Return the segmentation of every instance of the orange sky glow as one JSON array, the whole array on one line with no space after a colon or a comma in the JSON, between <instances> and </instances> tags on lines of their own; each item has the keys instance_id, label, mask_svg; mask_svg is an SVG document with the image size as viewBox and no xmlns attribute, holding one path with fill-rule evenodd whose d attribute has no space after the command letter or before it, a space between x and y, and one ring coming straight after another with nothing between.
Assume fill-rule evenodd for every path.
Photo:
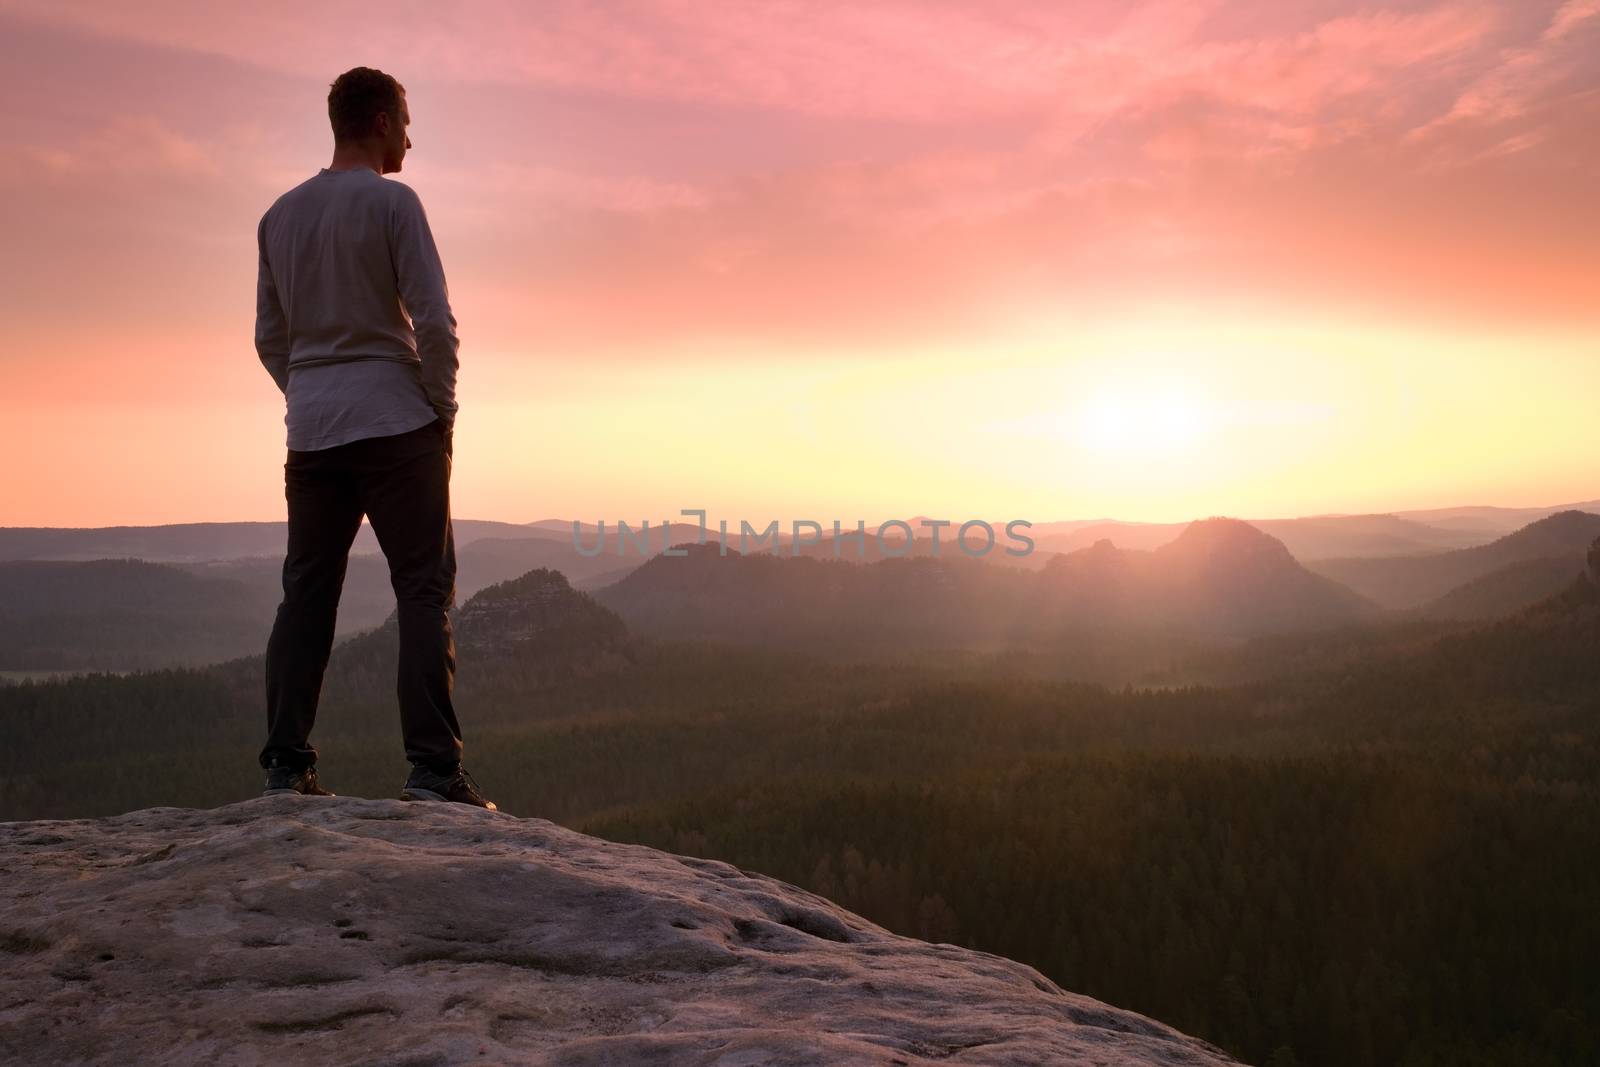
<instances>
[{"instance_id":1,"label":"orange sky glow","mask_svg":"<svg viewBox=\"0 0 1600 1067\"><path fill-rule=\"evenodd\" d=\"M459 519L660 519L705 507L714 522L951 517L1176 521L1220 513L1254 518L1476 504L1535 506L1600 498L1600 0L1530 0L1361 3L1326 0L1099 0L1081 3L520 3L247 5L0 0L3 375L7 387L0 525L80 526L283 519L284 401L253 351L256 222L274 198L330 162L327 84L355 64L381 67L407 86L413 148L398 176L421 194L443 258L462 340L452 508Z\"/></svg>"}]
</instances>

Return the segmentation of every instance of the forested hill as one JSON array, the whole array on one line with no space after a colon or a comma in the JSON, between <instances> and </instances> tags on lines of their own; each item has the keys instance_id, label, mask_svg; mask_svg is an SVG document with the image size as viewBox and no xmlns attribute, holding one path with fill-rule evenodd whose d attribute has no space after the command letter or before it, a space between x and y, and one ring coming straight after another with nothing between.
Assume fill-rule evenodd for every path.
<instances>
[{"instance_id":1,"label":"forested hill","mask_svg":"<svg viewBox=\"0 0 1600 1067\"><path fill-rule=\"evenodd\" d=\"M1582 570L1586 550L1600 535L1600 515L1569 509L1538 520L1487 544L1429 555L1319 560L1309 565L1314 571L1344 584L1384 606L1399 609L1420 607L1449 594L1452 590L1515 564L1538 559L1556 559L1571 563L1573 574Z\"/></svg>"},{"instance_id":2,"label":"forested hill","mask_svg":"<svg viewBox=\"0 0 1600 1067\"><path fill-rule=\"evenodd\" d=\"M639 633L754 643L855 655L920 648L1017 646L1071 649L1100 642L1112 630L1128 645L1162 632L1175 641L1307 630L1374 619L1378 608L1347 588L1300 565L1280 541L1237 519L1211 518L1191 523L1177 539L1152 551L1118 549L1108 541L1054 557L1037 572L983 563L952 548L941 558L886 559L870 563L723 552L718 545L678 545L684 556L658 556L594 595Z\"/></svg>"},{"instance_id":3,"label":"forested hill","mask_svg":"<svg viewBox=\"0 0 1600 1067\"><path fill-rule=\"evenodd\" d=\"M1367 666L1339 666L1227 690L1205 688L1102 696L1076 687L969 682L922 689L852 728L837 720L783 746L797 756L809 744L846 752L887 737L878 771L729 782L679 800L620 809L579 825L599 835L724 856L802 883L896 929L985 947L1025 961L1096 996L1129 1005L1225 1046L1248 1062L1274 1065L1555 1067L1600 1059L1600 826L1600 588L1586 578L1518 617L1475 629L1415 637Z\"/></svg>"},{"instance_id":4,"label":"forested hill","mask_svg":"<svg viewBox=\"0 0 1600 1067\"><path fill-rule=\"evenodd\" d=\"M982 654L935 648L921 658L837 663L778 648L641 638L551 571L464 606L457 698L472 772L508 813L541 815L587 833L730 862L796 883L896 931L1021 959L1066 987L1162 1020L1255 1064L1355 1067L1558 1067L1600 1060L1600 752L1600 590L1587 580L1506 621L1372 631L1363 647L1307 638L1293 659L1250 644L1261 661L1252 683L1135 690L1049 680L1041 651ZM259 792L263 663L258 656L210 668L0 688L0 819L94 815L161 805L211 807ZM393 797L405 775L393 694L393 644L375 638L337 648L315 736L326 781L343 796Z\"/></svg>"}]
</instances>

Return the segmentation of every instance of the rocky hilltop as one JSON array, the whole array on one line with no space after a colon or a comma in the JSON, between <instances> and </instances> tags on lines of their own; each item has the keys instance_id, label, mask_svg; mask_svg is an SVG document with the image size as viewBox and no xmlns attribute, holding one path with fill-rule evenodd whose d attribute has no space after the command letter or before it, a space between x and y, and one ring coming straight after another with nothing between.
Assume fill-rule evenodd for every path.
<instances>
[{"instance_id":1,"label":"rocky hilltop","mask_svg":"<svg viewBox=\"0 0 1600 1067\"><path fill-rule=\"evenodd\" d=\"M988 953L898 936L789 883L722 863L592 838L545 821L453 805L408 804L395 799L261 797L209 810L157 807L108 818L0 823L0 1052L8 1063L322 1064L772 1065L980 1064L1215 1065L1234 1062L1219 1050L1148 1018L1061 989L1028 966Z\"/></svg>"}]
</instances>

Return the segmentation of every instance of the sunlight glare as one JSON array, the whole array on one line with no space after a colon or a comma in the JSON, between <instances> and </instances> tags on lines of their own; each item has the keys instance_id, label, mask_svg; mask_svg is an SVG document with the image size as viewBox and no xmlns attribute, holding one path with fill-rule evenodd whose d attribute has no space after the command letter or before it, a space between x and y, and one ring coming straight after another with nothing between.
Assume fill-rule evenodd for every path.
<instances>
[{"instance_id":1,"label":"sunlight glare","mask_svg":"<svg viewBox=\"0 0 1600 1067\"><path fill-rule=\"evenodd\" d=\"M1174 455L1198 446L1215 429L1215 416L1203 398L1181 385L1169 384L1154 390L1132 386L1108 386L1096 390L1074 407L1068 417L1069 430L1082 448L1098 453L1158 455Z\"/></svg>"}]
</instances>

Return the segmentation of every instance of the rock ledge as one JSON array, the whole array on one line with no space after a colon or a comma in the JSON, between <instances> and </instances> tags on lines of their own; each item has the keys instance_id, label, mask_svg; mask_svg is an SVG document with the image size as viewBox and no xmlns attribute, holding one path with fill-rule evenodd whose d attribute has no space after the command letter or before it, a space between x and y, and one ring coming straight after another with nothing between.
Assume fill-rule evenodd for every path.
<instances>
[{"instance_id":1,"label":"rock ledge","mask_svg":"<svg viewBox=\"0 0 1600 1067\"><path fill-rule=\"evenodd\" d=\"M1224 1052L1151 1019L1061 990L1031 967L991 954L896 935L791 884L723 863L591 838L549 822L458 806L356 798L262 797L208 810L158 807L109 818L0 823L0 1052L7 1062L221 1064L677 1064L717 1067L830 1064L1229 1064Z\"/></svg>"}]
</instances>

